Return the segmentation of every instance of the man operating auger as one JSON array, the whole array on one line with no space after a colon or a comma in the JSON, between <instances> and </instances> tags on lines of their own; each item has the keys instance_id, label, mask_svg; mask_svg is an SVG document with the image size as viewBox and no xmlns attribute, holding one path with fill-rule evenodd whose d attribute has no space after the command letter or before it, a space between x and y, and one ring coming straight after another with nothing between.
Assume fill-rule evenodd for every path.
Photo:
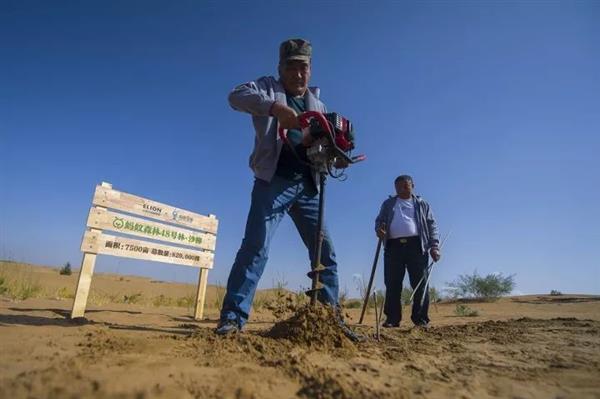
<instances>
[{"instance_id":1,"label":"man operating auger","mask_svg":"<svg viewBox=\"0 0 600 399\"><path fill-rule=\"evenodd\" d=\"M307 129L302 129L298 116L308 111L325 112L326 108L319 98L319 90L308 86L311 75L312 46L304 39L290 39L281 43L279 51L278 79L268 76L236 86L228 97L232 109L250 114L255 132L255 145L250 158L250 165L255 177L244 236L229 275L226 293L220 315L220 321L215 332L220 335L226 335L240 331L248 320L257 285L266 265L270 242L280 222L286 213L291 217L313 262L317 245L321 245L320 258L318 301L336 309L336 321L350 339L358 338L343 322L339 311L338 298L339 288L336 257L331 239L326 229L322 230L322 243L315 239L318 231L319 197L315 175L308 162L307 147L314 138ZM278 127L288 129L286 140L282 140L278 133Z\"/></svg>"}]
</instances>

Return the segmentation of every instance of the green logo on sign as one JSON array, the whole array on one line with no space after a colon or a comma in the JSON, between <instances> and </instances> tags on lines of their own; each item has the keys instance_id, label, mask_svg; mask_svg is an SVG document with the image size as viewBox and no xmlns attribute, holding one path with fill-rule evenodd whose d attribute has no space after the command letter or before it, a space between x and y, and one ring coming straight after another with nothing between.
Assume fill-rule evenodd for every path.
<instances>
[{"instance_id":1,"label":"green logo on sign","mask_svg":"<svg viewBox=\"0 0 600 399\"><path fill-rule=\"evenodd\" d=\"M119 229L123 228L124 224L124 220L121 218L115 217L114 221L113 222L113 226L118 229Z\"/></svg>"}]
</instances>

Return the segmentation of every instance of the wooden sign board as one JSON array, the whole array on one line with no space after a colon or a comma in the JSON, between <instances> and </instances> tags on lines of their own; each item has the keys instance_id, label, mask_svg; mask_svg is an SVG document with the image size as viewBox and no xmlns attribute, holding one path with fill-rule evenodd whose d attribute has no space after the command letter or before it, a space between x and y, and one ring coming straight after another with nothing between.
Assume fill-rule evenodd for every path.
<instances>
[{"instance_id":1,"label":"wooden sign board","mask_svg":"<svg viewBox=\"0 0 600 399\"><path fill-rule=\"evenodd\" d=\"M114 190L111 187L99 185L97 186L93 200L93 204L102 207L109 208L159 220L184 226L202 230L211 233L216 234L218 226L218 222L216 218L202 215L177 208L158 202L141 197Z\"/></svg>"},{"instance_id":2,"label":"wooden sign board","mask_svg":"<svg viewBox=\"0 0 600 399\"><path fill-rule=\"evenodd\" d=\"M137 259L163 262L167 263L211 269L214 256L212 252L194 250L164 245L146 241L115 236L94 231L90 231L85 233L81 247L82 252L97 254L103 254Z\"/></svg>"},{"instance_id":3,"label":"wooden sign board","mask_svg":"<svg viewBox=\"0 0 600 399\"><path fill-rule=\"evenodd\" d=\"M214 251L217 237L213 234L200 232L175 226L172 226L124 214L121 214L98 207L92 207L88 216L87 227L102 230L107 230L150 239L169 242L174 244L191 246L206 250Z\"/></svg>"},{"instance_id":4,"label":"wooden sign board","mask_svg":"<svg viewBox=\"0 0 600 399\"><path fill-rule=\"evenodd\" d=\"M101 254L196 267L200 269L194 318L202 319L206 291L208 270L213 267L218 221L214 215L205 216L141 197L114 190L109 183L103 183L96 188L87 222L88 229L84 235L80 249L84 252L71 318L84 317L85 310L97 255ZM106 234L102 230L114 231L125 236ZM161 244L155 241L167 242L172 245ZM142 237L143 240L126 236ZM129 214L139 215L145 218L136 217Z\"/></svg>"}]
</instances>

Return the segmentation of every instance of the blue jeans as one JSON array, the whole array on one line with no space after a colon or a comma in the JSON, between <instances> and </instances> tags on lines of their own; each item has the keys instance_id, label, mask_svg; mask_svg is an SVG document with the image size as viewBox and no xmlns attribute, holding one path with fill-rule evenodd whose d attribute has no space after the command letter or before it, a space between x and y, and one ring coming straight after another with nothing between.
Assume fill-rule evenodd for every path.
<instances>
[{"instance_id":1,"label":"blue jeans","mask_svg":"<svg viewBox=\"0 0 600 399\"><path fill-rule=\"evenodd\" d=\"M237 320L241 327L247 322L258 283L267 262L270 242L281 220L286 212L290 215L307 249L312 265L316 244L319 197L313 182L305 180L293 181L275 175L271 182L255 179L245 233L241 246L237 254L228 279L227 290L221 312L221 320ZM319 280L325 287L317 293L319 301L334 306L338 305L339 286L334 248L326 228L325 227L321 255L321 263L325 268L319 275Z\"/></svg>"}]
</instances>

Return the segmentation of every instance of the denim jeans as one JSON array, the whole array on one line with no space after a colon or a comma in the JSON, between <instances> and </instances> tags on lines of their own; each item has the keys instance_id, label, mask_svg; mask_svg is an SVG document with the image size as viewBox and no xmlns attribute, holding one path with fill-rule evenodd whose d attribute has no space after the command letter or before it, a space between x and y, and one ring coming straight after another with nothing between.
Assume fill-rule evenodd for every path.
<instances>
[{"instance_id":1,"label":"denim jeans","mask_svg":"<svg viewBox=\"0 0 600 399\"><path fill-rule=\"evenodd\" d=\"M395 324L400 322L402 317L401 295L405 273L406 269L408 271L410 284L413 290L423 276L428 264L428 254L422 251L419 237L410 237L405 244L398 239L391 239L386 242L384 257L384 280L386 288L386 296L384 308L384 313L389 323ZM415 293L413 300L411 319L415 325L427 324L429 321L428 313L429 301L429 293L424 291L424 281ZM422 307L421 301L424 294L425 296Z\"/></svg>"},{"instance_id":2,"label":"denim jeans","mask_svg":"<svg viewBox=\"0 0 600 399\"><path fill-rule=\"evenodd\" d=\"M305 180L293 181L275 175L271 182L255 179L244 237L240 248L237 254L228 278L227 289L221 312L221 320L237 320L242 327L248 319L256 289L267 262L270 242L285 213L290 215L307 249L312 265L316 240L319 197L312 181ZM319 275L319 280L325 287L317 293L319 301L334 306L338 304L339 287L335 254L332 242L325 227L321 255L321 263L325 268Z\"/></svg>"}]
</instances>

